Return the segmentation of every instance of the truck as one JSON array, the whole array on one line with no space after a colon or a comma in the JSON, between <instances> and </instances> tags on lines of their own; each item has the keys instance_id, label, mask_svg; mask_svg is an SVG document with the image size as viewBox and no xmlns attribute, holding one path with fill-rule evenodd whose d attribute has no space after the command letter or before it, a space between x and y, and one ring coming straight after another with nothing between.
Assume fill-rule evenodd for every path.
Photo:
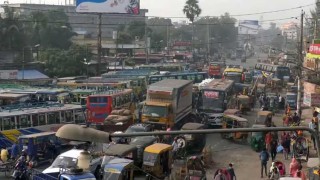
<instances>
[{"instance_id":1,"label":"truck","mask_svg":"<svg viewBox=\"0 0 320 180\"><path fill-rule=\"evenodd\" d=\"M181 128L183 124L189 121L197 121L197 116L192 113L192 101L193 95L192 91L193 85L192 81L186 80L166 79L155 83L148 86L147 95L146 101L143 104L142 113L142 117L141 119L143 123L151 123L155 125L153 127L163 129L164 127L177 128Z\"/></svg>"}]
</instances>

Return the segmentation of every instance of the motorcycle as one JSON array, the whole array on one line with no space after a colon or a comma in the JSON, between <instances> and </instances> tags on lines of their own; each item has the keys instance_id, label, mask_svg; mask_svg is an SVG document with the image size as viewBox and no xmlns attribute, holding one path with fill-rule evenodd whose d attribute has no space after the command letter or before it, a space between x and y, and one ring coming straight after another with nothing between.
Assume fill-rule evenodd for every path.
<instances>
[{"instance_id":1,"label":"motorcycle","mask_svg":"<svg viewBox=\"0 0 320 180\"><path fill-rule=\"evenodd\" d=\"M12 176L14 179L15 180L28 180L29 178L29 174L27 166L27 163L24 157L25 156L21 156L18 160L16 164L15 163L14 171L12 175Z\"/></svg>"}]
</instances>

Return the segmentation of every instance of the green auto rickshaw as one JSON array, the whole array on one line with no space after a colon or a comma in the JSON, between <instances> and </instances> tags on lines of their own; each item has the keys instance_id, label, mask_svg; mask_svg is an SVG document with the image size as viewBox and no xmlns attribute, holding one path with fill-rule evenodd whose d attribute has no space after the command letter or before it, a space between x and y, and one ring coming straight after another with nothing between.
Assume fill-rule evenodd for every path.
<instances>
[{"instance_id":1,"label":"green auto rickshaw","mask_svg":"<svg viewBox=\"0 0 320 180\"><path fill-rule=\"evenodd\" d=\"M250 145L253 150L257 152L260 152L265 146L265 133L263 132L252 132L251 135L250 141ZM267 125L257 124L253 124L252 128L265 128L266 126Z\"/></svg>"}]
</instances>

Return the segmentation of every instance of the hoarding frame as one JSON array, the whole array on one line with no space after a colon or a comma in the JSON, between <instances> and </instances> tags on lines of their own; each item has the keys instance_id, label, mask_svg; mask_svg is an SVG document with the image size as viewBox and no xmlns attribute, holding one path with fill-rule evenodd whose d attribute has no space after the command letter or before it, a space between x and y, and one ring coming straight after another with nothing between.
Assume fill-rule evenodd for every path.
<instances>
[{"instance_id":1,"label":"hoarding frame","mask_svg":"<svg viewBox=\"0 0 320 180\"><path fill-rule=\"evenodd\" d=\"M135 15L139 15L141 11L140 0L137 0L136 9L131 9L132 12L120 12L119 10L117 11L111 11L112 8L111 7L108 11L108 8L101 8L102 3L104 6L108 1L110 2L112 1L110 0L76 0L76 12L79 13L85 13L104 14L120 14ZM88 5L86 10L80 10L82 9L77 7L84 3L92 3L92 5ZM115 0L111 2L117 2L119 3L119 1L128 2L124 4L127 4L129 7L130 0ZM100 9L101 10L97 10L98 5ZM93 2L95 1L100 1L98 2ZM96 10L94 10L95 8ZM94 7L95 6L97 7ZM136 11L138 12L135 12Z\"/></svg>"}]
</instances>

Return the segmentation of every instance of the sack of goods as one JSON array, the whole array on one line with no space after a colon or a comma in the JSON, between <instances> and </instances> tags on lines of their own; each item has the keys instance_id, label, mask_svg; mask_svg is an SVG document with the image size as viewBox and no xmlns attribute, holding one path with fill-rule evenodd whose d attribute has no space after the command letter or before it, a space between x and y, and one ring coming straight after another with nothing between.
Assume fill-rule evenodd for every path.
<instances>
[{"instance_id":1,"label":"sack of goods","mask_svg":"<svg viewBox=\"0 0 320 180\"><path fill-rule=\"evenodd\" d=\"M133 116L131 115L131 111L129 110L123 109L119 109L121 110L113 110L109 116L105 119L104 124L109 125L116 125L117 123L121 123L125 124L129 121L132 120Z\"/></svg>"}]
</instances>

